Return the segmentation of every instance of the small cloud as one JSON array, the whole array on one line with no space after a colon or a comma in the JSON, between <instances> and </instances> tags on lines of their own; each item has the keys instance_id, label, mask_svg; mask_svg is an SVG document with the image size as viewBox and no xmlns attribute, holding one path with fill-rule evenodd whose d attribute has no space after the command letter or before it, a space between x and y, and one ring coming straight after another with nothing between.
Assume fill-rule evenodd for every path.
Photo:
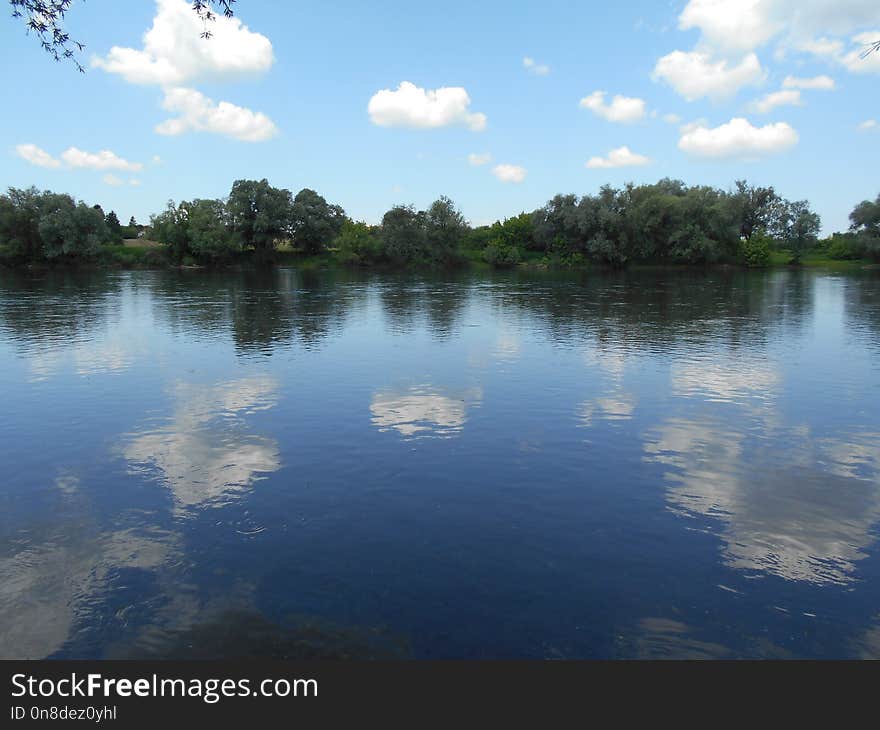
<instances>
[{"instance_id":1,"label":"small cloud","mask_svg":"<svg viewBox=\"0 0 880 730\"><path fill-rule=\"evenodd\" d=\"M679 115L672 113L668 113L663 115L663 121L669 124L675 125L681 123L681 118Z\"/></svg>"},{"instance_id":2,"label":"small cloud","mask_svg":"<svg viewBox=\"0 0 880 730\"><path fill-rule=\"evenodd\" d=\"M835 90L835 83L834 79L826 75L822 75L811 78L800 78L789 75L783 80L783 88L788 89L821 90Z\"/></svg>"},{"instance_id":3,"label":"small cloud","mask_svg":"<svg viewBox=\"0 0 880 730\"><path fill-rule=\"evenodd\" d=\"M466 89L459 87L443 87L433 90L422 89L407 81L402 81L396 90L384 89L375 93L368 103L368 113L373 124L385 127L436 128L454 125L464 125L472 131L483 131L486 127L487 119L485 114L470 112L471 101Z\"/></svg>"},{"instance_id":4,"label":"small cloud","mask_svg":"<svg viewBox=\"0 0 880 730\"><path fill-rule=\"evenodd\" d=\"M524 167L510 164L500 164L492 168L492 174L500 181L506 183L520 183L524 181L527 171Z\"/></svg>"},{"instance_id":5,"label":"small cloud","mask_svg":"<svg viewBox=\"0 0 880 730\"><path fill-rule=\"evenodd\" d=\"M745 118L733 118L727 123L711 129L703 123L695 123L682 128L682 135L677 146L683 151L696 156L710 158L739 158L752 159L768 154L778 153L795 145L799 139L797 132L788 124L783 122L756 127Z\"/></svg>"},{"instance_id":6,"label":"small cloud","mask_svg":"<svg viewBox=\"0 0 880 730\"><path fill-rule=\"evenodd\" d=\"M130 178L128 182L130 186L134 186L136 187L141 185L141 180L134 178Z\"/></svg>"},{"instance_id":7,"label":"small cloud","mask_svg":"<svg viewBox=\"0 0 880 730\"><path fill-rule=\"evenodd\" d=\"M523 67L533 74L543 76L550 73L550 69L549 65L536 63L534 59L530 57L524 57L523 62Z\"/></svg>"},{"instance_id":8,"label":"small cloud","mask_svg":"<svg viewBox=\"0 0 880 730\"><path fill-rule=\"evenodd\" d=\"M588 109L598 116L612 122L630 123L637 121L645 116L646 110L645 101L639 98L634 98L615 95L610 104L605 104L605 91L596 91L581 99L579 104L581 108Z\"/></svg>"},{"instance_id":9,"label":"small cloud","mask_svg":"<svg viewBox=\"0 0 880 730\"><path fill-rule=\"evenodd\" d=\"M102 150L96 153L87 152L71 146L61 156L62 160L72 168L85 168L97 170L115 170L140 171L143 167L142 163L128 161L109 150Z\"/></svg>"},{"instance_id":10,"label":"small cloud","mask_svg":"<svg viewBox=\"0 0 880 730\"><path fill-rule=\"evenodd\" d=\"M800 89L787 89L770 93L759 99L754 101L750 105L750 109L758 113L764 114L768 113L777 107L786 105L799 106L803 105Z\"/></svg>"},{"instance_id":11,"label":"small cloud","mask_svg":"<svg viewBox=\"0 0 880 730\"><path fill-rule=\"evenodd\" d=\"M191 131L210 132L248 142L260 142L270 139L278 133L278 129L272 120L262 112L258 112L223 101L217 103L197 90L185 88L174 88L165 90L165 97L162 105L164 109L177 115L160 123L155 129L158 134L176 136Z\"/></svg>"},{"instance_id":12,"label":"small cloud","mask_svg":"<svg viewBox=\"0 0 880 730\"><path fill-rule=\"evenodd\" d=\"M650 164L651 160L647 157L633 152L626 146L610 150L606 158L598 157L593 157L584 165L590 169L606 169L635 166L641 166Z\"/></svg>"},{"instance_id":13,"label":"small cloud","mask_svg":"<svg viewBox=\"0 0 880 730\"><path fill-rule=\"evenodd\" d=\"M486 153L479 153L481 154L473 153L469 154L467 159L470 165L475 166L481 166L490 163L492 159L491 153Z\"/></svg>"},{"instance_id":14,"label":"small cloud","mask_svg":"<svg viewBox=\"0 0 880 730\"><path fill-rule=\"evenodd\" d=\"M47 152L36 145L27 143L29 144L20 144L16 146L16 152L19 157L36 166L53 169L61 166L61 162L53 157Z\"/></svg>"},{"instance_id":15,"label":"small cloud","mask_svg":"<svg viewBox=\"0 0 880 730\"><path fill-rule=\"evenodd\" d=\"M113 186L120 186L124 184L124 181L112 173L107 173L103 178L103 182L108 185Z\"/></svg>"},{"instance_id":16,"label":"small cloud","mask_svg":"<svg viewBox=\"0 0 880 730\"><path fill-rule=\"evenodd\" d=\"M873 119L869 119L862 122L857 126L860 131L866 131L874 129L878 126L877 120Z\"/></svg>"},{"instance_id":17,"label":"small cloud","mask_svg":"<svg viewBox=\"0 0 880 730\"><path fill-rule=\"evenodd\" d=\"M708 53L697 51L688 52L674 51L658 60L652 75L652 79L663 81L673 88L678 94L688 101L693 101L705 97L715 100L723 99L731 96L744 86L757 84L764 80L765 74L755 53L749 53L736 64L731 64L725 59L713 60Z\"/></svg>"},{"instance_id":18,"label":"small cloud","mask_svg":"<svg viewBox=\"0 0 880 730\"><path fill-rule=\"evenodd\" d=\"M162 158L158 155L153 155L152 159L151 160L154 165L161 165L163 162Z\"/></svg>"}]
</instances>

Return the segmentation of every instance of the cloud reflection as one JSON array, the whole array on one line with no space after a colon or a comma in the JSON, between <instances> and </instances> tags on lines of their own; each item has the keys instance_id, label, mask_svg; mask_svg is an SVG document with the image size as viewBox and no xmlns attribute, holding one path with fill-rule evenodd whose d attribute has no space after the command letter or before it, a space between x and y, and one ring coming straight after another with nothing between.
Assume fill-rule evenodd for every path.
<instances>
[{"instance_id":1,"label":"cloud reflection","mask_svg":"<svg viewBox=\"0 0 880 730\"><path fill-rule=\"evenodd\" d=\"M179 510L220 505L233 495L246 491L264 474L278 470L281 465L278 443L275 439L244 432L246 417L255 412L272 408L276 402L277 383L267 377L251 377L211 386L180 384L175 389L176 408L172 419L161 428L136 435L124 449L124 454L136 470L157 470L161 481L170 489Z\"/></svg>"},{"instance_id":2,"label":"cloud reflection","mask_svg":"<svg viewBox=\"0 0 880 730\"><path fill-rule=\"evenodd\" d=\"M458 434L466 422L468 409L482 400L482 391L478 388L473 388L458 396L447 395L424 387L413 387L401 392L384 391L375 394L370 405L373 423L380 431L395 430L405 437L450 437Z\"/></svg>"},{"instance_id":3,"label":"cloud reflection","mask_svg":"<svg viewBox=\"0 0 880 730\"><path fill-rule=\"evenodd\" d=\"M880 498L875 471L870 478L857 478L843 466L863 462L864 446L855 441L835 440L811 444L807 435L796 430L776 435L774 449L783 449L784 458L764 452L763 446L748 443L746 430L706 419L669 419L649 435L644 446L648 461L666 465L667 501L671 509L686 517L704 516L721 520L724 563L736 569L765 572L789 580L823 584L845 584L853 580L857 562L866 557L865 549L875 541L873 526L880 518ZM834 454L839 468L823 469L823 454Z\"/></svg>"},{"instance_id":4,"label":"cloud reflection","mask_svg":"<svg viewBox=\"0 0 880 730\"><path fill-rule=\"evenodd\" d=\"M0 659L41 659L58 652L72 635L78 620L89 625L89 614L98 607L112 577L119 569L130 568L154 571L165 561L174 547L174 540L168 532L153 530L122 530L79 541L73 544L53 542L25 548L9 557L0 558Z\"/></svg>"}]
</instances>

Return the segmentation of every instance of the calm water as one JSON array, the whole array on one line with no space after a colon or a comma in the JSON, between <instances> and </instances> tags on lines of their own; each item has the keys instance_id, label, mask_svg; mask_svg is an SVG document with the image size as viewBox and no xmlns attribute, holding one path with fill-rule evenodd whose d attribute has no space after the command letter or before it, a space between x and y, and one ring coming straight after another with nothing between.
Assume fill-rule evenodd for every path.
<instances>
[{"instance_id":1,"label":"calm water","mask_svg":"<svg viewBox=\"0 0 880 730\"><path fill-rule=\"evenodd\" d=\"M0 658L70 658L274 655L294 657L878 657L880 649L880 275L795 272L580 275L463 275L432 278L284 269L269 272L0 273L0 447Z\"/></svg>"}]
</instances>

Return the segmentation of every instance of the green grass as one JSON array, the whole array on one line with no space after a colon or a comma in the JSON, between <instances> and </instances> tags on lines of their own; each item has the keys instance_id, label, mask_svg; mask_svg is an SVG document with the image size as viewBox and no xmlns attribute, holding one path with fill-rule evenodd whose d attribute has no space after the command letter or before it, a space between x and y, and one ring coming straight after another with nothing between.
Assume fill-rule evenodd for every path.
<instances>
[{"instance_id":1,"label":"green grass","mask_svg":"<svg viewBox=\"0 0 880 730\"><path fill-rule=\"evenodd\" d=\"M154 246L139 246L120 244L102 246L101 261L111 265L122 266L123 268L157 266L164 265L165 260L164 253Z\"/></svg>"}]
</instances>

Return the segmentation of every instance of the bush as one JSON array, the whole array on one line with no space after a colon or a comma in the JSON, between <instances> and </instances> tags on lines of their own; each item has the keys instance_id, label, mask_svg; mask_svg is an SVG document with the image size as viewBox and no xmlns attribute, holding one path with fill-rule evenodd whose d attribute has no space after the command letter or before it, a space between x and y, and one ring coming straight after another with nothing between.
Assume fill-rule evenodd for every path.
<instances>
[{"instance_id":1,"label":"bush","mask_svg":"<svg viewBox=\"0 0 880 730\"><path fill-rule=\"evenodd\" d=\"M758 233L753 235L750 239L745 239L740 242L739 252L740 260L745 266L752 267L765 267L769 264L771 256L771 246L772 242L770 238L763 234Z\"/></svg>"},{"instance_id":2,"label":"bush","mask_svg":"<svg viewBox=\"0 0 880 730\"><path fill-rule=\"evenodd\" d=\"M333 242L332 246L337 250L337 257L340 262L349 265L364 265L377 262L382 258L383 250L382 243L371 227L365 223L346 220L343 224L339 234Z\"/></svg>"},{"instance_id":3,"label":"bush","mask_svg":"<svg viewBox=\"0 0 880 730\"><path fill-rule=\"evenodd\" d=\"M511 267L515 266L521 262L523 257L523 251L519 246L511 245L499 238L495 238L490 240L483 251L483 257L486 262L498 268Z\"/></svg>"}]
</instances>

